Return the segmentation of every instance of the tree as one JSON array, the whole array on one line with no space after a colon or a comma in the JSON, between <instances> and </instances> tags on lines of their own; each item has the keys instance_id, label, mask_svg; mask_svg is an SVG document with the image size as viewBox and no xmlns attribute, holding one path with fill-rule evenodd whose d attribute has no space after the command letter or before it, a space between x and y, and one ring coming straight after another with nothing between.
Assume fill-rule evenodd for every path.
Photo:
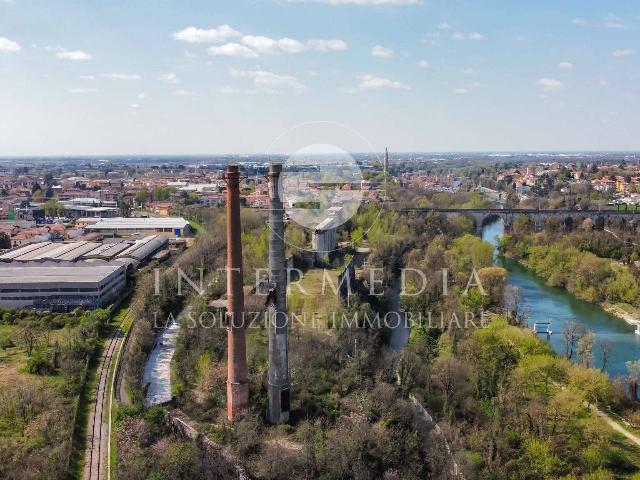
<instances>
[{"instance_id":1,"label":"tree","mask_svg":"<svg viewBox=\"0 0 640 480\"><path fill-rule=\"evenodd\" d=\"M37 344L41 334L41 329L37 323L31 319L20 324L16 330L16 334L20 342L23 346L28 357L31 356L35 347Z\"/></svg>"},{"instance_id":2,"label":"tree","mask_svg":"<svg viewBox=\"0 0 640 480\"><path fill-rule=\"evenodd\" d=\"M532 225L531 218L527 215L520 215L515 218L513 222L512 229L513 233L519 236L523 235L527 233L532 229Z\"/></svg>"},{"instance_id":3,"label":"tree","mask_svg":"<svg viewBox=\"0 0 640 480\"><path fill-rule=\"evenodd\" d=\"M6 233L2 232L1 234L0 232L0 249L7 249L11 248L11 241L10 236Z\"/></svg>"},{"instance_id":4,"label":"tree","mask_svg":"<svg viewBox=\"0 0 640 480\"><path fill-rule=\"evenodd\" d=\"M492 303L497 306L502 306L504 302L505 290L507 275L507 271L501 267L485 267L478 270L478 275L483 288L490 298Z\"/></svg>"},{"instance_id":5,"label":"tree","mask_svg":"<svg viewBox=\"0 0 640 480\"><path fill-rule=\"evenodd\" d=\"M443 399L443 412L445 417L449 417L463 396L467 392L469 385L469 373L467 367L453 356L448 356L444 357L439 357L436 361L433 368L433 381L440 389Z\"/></svg>"},{"instance_id":6,"label":"tree","mask_svg":"<svg viewBox=\"0 0 640 480\"><path fill-rule=\"evenodd\" d=\"M466 234L461 237L455 239L449 252L457 271L469 275L475 267L477 271L482 268L491 266L493 259L493 247L488 243L475 236Z\"/></svg>"},{"instance_id":7,"label":"tree","mask_svg":"<svg viewBox=\"0 0 640 480\"><path fill-rule=\"evenodd\" d=\"M148 193L146 189L143 189L136 192L135 197L135 202L140 205L143 206L146 204Z\"/></svg>"},{"instance_id":8,"label":"tree","mask_svg":"<svg viewBox=\"0 0 640 480\"><path fill-rule=\"evenodd\" d=\"M594 223L590 218L586 218L582 223L581 225L581 229L586 232L590 232L592 231L594 227Z\"/></svg>"},{"instance_id":9,"label":"tree","mask_svg":"<svg viewBox=\"0 0 640 480\"><path fill-rule=\"evenodd\" d=\"M601 359L602 359L601 371L605 370L608 364L611 354L613 350L613 342L609 339L604 339L600 344Z\"/></svg>"},{"instance_id":10,"label":"tree","mask_svg":"<svg viewBox=\"0 0 640 480\"><path fill-rule=\"evenodd\" d=\"M626 362L627 369L628 373L627 378L628 378L629 386L631 397L635 400L639 400L638 391L638 387L640 384L640 360L634 361L630 361Z\"/></svg>"},{"instance_id":11,"label":"tree","mask_svg":"<svg viewBox=\"0 0 640 480\"><path fill-rule=\"evenodd\" d=\"M586 368L592 368L593 364L593 349L595 337L591 331L587 331L577 342L577 348L580 359L581 364Z\"/></svg>"},{"instance_id":12,"label":"tree","mask_svg":"<svg viewBox=\"0 0 640 480\"><path fill-rule=\"evenodd\" d=\"M35 202L40 202L42 201L44 197L43 193L41 189L36 189L32 194L32 200Z\"/></svg>"},{"instance_id":13,"label":"tree","mask_svg":"<svg viewBox=\"0 0 640 480\"><path fill-rule=\"evenodd\" d=\"M584 335L584 331L583 327L574 321L570 322L565 322L563 330L563 337L565 341L565 355L568 360L572 359L575 351L578 340Z\"/></svg>"},{"instance_id":14,"label":"tree","mask_svg":"<svg viewBox=\"0 0 640 480\"><path fill-rule=\"evenodd\" d=\"M45 215L50 217L54 217L59 216L64 212L64 206L54 199L51 199L44 204Z\"/></svg>"}]
</instances>

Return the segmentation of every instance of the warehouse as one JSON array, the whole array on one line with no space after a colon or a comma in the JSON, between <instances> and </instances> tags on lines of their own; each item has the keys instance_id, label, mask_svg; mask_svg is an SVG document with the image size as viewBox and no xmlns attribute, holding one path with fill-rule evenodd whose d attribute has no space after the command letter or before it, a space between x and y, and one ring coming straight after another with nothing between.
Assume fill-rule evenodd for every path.
<instances>
[{"instance_id":1,"label":"warehouse","mask_svg":"<svg viewBox=\"0 0 640 480\"><path fill-rule=\"evenodd\" d=\"M44 308L60 311L67 311L77 307L98 308L108 305L119 298L126 284L125 266L116 264L65 263L14 263L7 265L0 265L0 306L19 308L27 307Z\"/></svg>"},{"instance_id":2,"label":"warehouse","mask_svg":"<svg viewBox=\"0 0 640 480\"><path fill-rule=\"evenodd\" d=\"M24 246L10 250L0 255L0 262L10 263L15 262L25 263L38 262L80 262L88 260L102 260L106 261L119 260L127 258L134 260L127 263L136 268L141 264L148 262L155 254L167 246L169 241L168 237L159 235L151 235L136 239L112 239L116 241L102 243L102 242L79 241L67 242L43 242Z\"/></svg>"},{"instance_id":3,"label":"warehouse","mask_svg":"<svg viewBox=\"0 0 640 480\"><path fill-rule=\"evenodd\" d=\"M188 221L181 217L166 217L130 218L118 217L116 218L103 218L94 224L85 226L86 231L99 232L107 236L127 236L136 234L153 235L160 235L172 237L181 237L190 235L192 231Z\"/></svg>"}]
</instances>

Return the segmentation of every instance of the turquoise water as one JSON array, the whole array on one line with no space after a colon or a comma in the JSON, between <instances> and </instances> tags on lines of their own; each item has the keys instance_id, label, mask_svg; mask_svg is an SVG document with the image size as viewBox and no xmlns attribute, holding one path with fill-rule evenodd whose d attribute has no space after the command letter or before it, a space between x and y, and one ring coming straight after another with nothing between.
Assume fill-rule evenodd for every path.
<instances>
[{"instance_id":1,"label":"turquoise water","mask_svg":"<svg viewBox=\"0 0 640 480\"><path fill-rule=\"evenodd\" d=\"M565 355L565 343L562 333L565 322L574 320L595 334L595 342L594 353L596 368L602 365L600 345L607 338L612 344L612 351L605 370L612 377L625 374L627 361L640 359L640 336L634 333L635 328L624 321L607 313L596 305L577 299L562 289L546 286L545 281L517 263L501 257L496 257L496 263L508 270L508 283L519 287L523 303L529 314L527 321L531 327L537 321L551 322L553 334L548 341L546 335L539 335L539 338L547 340L558 354ZM498 238L503 234L503 223L499 221L483 227L483 239L496 246Z\"/></svg>"}]
</instances>

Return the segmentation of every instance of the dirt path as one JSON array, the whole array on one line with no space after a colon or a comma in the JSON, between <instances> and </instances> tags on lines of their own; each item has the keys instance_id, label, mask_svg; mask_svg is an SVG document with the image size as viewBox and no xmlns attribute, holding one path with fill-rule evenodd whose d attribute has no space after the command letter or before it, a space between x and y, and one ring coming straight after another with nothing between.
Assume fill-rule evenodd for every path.
<instances>
[{"instance_id":1,"label":"dirt path","mask_svg":"<svg viewBox=\"0 0 640 480\"><path fill-rule=\"evenodd\" d=\"M640 436L634 434L630 432L616 422L612 419L605 413L595 408L597 415L601 418L613 429L624 436L630 441L636 445L636 446L640 447Z\"/></svg>"}]
</instances>

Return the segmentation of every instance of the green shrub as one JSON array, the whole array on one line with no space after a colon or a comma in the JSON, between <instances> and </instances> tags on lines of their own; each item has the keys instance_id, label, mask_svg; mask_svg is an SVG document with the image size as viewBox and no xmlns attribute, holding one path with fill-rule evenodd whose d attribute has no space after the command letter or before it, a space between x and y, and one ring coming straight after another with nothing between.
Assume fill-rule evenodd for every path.
<instances>
[{"instance_id":1,"label":"green shrub","mask_svg":"<svg viewBox=\"0 0 640 480\"><path fill-rule=\"evenodd\" d=\"M4 338L0 338L0 349L5 350L10 349L8 348L13 348L15 345L12 340L8 337L2 337Z\"/></svg>"},{"instance_id":2,"label":"green shrub","mask_svg":"<svg viewBox=\"0 0 640 480\"><path fill-rule=\"evenodd\" d=\"M28 359L26 368L28 373L40 375L48 375L54 372L54 367L51 359L47 352L46 352L39 349L34 351L32 356Z\"/></svg>"}]
</instances>

